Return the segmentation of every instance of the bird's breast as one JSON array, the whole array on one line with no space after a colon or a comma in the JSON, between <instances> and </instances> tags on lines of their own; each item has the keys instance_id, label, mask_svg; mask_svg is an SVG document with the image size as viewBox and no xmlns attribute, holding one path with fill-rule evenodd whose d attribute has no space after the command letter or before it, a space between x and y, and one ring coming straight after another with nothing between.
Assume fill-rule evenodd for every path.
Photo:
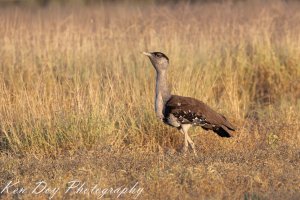
<instances>
[{"instance_id":1,"label":"bird's breast","mask_svg":"<svg viewBox=\"0 0 300 200\"><path fill-rule=\"evenodd\" d=\"M181 125L181 124L176 117L172 114L171 114L166 118L165 118L164 122L169 125L175 127L180 127Z\"/></svg>"}]
</instances>

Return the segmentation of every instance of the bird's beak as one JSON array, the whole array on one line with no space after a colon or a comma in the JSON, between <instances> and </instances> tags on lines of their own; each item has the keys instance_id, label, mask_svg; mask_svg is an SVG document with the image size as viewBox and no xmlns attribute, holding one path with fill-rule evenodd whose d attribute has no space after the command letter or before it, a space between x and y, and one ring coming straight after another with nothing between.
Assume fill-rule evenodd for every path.
<instances>
[{"instance_id":1,"label":"bird's beak","mask_svg":"<svg viewBox=\"0 0 300 200\"><path fill-rule=\"evenodd\" d=\"M153 56L150 54L152 53L147 52L142 52L143 54L149 57Z\"/></svg>"}]
</instances>

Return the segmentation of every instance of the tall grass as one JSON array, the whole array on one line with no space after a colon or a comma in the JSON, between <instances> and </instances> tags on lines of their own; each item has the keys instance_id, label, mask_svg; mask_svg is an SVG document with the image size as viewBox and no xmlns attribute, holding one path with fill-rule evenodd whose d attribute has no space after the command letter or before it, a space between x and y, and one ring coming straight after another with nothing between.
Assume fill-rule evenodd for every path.
<instances>
[{"instance_id":1,"label":"tall grass","mask_svg":"<svg viewBox=\"0 0 300 200\"><path fill-rule=\"evenodd\" d=\"M9 151L18 153L59 154L65 151L73 151L79 148L91 148L95 146L108 145L119 148L139 148L152 151L160 145L176 147L178 141L167 136L177 132L160 124L155 118L153 108L155 75L151 63L139 52L144 51L162 51L170 57L169 79L174 93L201 99L215 109L225 114L239 127L239 137L245 137L255 130L258 135L260 125L277 135L286 142L299 148L300 92L300 17L299 12L300 4L296 2L254 3L249 1L245 3L207 4L147 5L118 5L106 4L93 7L52 7L40 9L34 8L1 8L0 16L0 151ZM292 131L281 132L292 126Z\"/></svg>"}]
</instances>

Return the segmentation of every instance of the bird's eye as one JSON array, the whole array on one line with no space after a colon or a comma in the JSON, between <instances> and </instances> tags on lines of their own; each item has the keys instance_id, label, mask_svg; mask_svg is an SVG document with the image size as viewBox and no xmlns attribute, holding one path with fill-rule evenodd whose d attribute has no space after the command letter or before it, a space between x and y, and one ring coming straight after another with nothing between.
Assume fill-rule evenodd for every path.
<instances>
[{"instance_id":1,"label":"bird's eye","mask_svg":"<svg viewBox=\"0 0 300 200\"><path fill-rule=\"evenodd\" d=\"M161 54L156 54L155 56L158 58L162 57L161 56Z\"/></svg>"}]
</instances>

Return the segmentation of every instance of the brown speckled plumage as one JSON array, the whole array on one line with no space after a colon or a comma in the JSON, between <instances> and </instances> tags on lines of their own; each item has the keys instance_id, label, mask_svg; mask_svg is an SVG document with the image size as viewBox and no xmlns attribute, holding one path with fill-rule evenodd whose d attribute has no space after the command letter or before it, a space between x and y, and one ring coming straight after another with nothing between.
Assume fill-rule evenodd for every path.
<instances>
[{"instance_id":1,"label":"brown speckled plumage","mask_svg":"<svg viewBox=\"0 0 300 200\"><path fill-rule=\"evenodd\" d=\"M228 130L233 131L235 130L234 126L222 115L216 112L209 107L203 102L193 98L174 95L172 95L165 105L164 115L167 120L171 113L176 117L181 124L190 124L196 126L200 126L206 130L212 130L222 137L230 137L230 134ZM165 122L168 123L166 119Z\"/></svg>"},{"instance_id":2,"label":"brown speckled plumage","mask_svg":"<svg viewBox=\"0 0 300 200\"><path fill-rule=\"evenodd\" d=\"M222 115L213 110L204 103L203 102L193 98L174 95L171 95L167 82L167 71L169 63L168 57L164 54L160 52L144 52L145 55L148 56L152 64L156 71L156 86L155 105L155 109L156 115L160 120L169 125L177 128L183 133L185 138L185 142L183 147L184 153L187 149L189 145L196 155L195 145L188 134L188 129L192 126L200 126L204 129L213 131L222 137L231 137L230 131L235 131L235 127Z\"/></svg>"}]
</instances>

